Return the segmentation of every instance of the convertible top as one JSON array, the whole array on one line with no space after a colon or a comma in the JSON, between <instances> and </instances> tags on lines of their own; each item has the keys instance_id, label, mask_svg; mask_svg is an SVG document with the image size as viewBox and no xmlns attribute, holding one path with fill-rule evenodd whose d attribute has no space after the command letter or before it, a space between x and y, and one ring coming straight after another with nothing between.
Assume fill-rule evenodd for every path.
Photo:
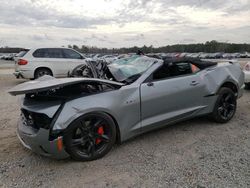
<instances>
[{"instance_id":1,"label":"convertible top","mask_svg":"<svg viewBox=\"0 0 250 188\"><path fill-rule=\"evenodd\" d=\"M185 62L189 62L193 64L199 68L200 69L204 69L209 67L214 66L218 64L217 62L205 61L195 58L178 58L174 59L170 58L172 59L164 59L164 63L167 64L172 63Z\"/></svg>"}]
</instances>

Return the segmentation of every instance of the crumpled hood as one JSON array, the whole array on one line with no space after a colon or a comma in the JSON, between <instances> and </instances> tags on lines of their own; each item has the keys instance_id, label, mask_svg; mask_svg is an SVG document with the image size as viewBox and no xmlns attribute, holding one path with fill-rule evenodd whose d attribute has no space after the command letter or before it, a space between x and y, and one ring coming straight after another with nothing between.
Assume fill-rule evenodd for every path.
<instances>
[{"instance_id":1,"label":"crumpled hood","mask_svg":"<svg viewBox=\"0 0 250 188\"><path fill-rule=\"evenodd\" d=\"M79 83L88 82L94 82L105 83L118 86L123 86L124 84L117 82L107 80L92 78L63 78L57 79L53 77L49 76L46 75L36 80L31 81L20 84L14 87L8 91L11 95L20 95L24 94L35 93L45 91L56 88L67 86Z\"/></svg>"}]
</instances>

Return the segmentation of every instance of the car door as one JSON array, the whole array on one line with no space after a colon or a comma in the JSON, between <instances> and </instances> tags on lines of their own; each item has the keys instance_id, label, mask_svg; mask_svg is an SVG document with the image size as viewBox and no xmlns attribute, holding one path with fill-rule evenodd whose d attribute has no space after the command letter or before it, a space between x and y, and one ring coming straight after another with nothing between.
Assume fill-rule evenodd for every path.
<instances>
[{"instance_id":1,"label":"car door","mask_svg":"<svg viewBox=\"0 0 250 188\"><path fill-rule=\"evenodd\" d=\"M63 56L63 54L61 48L43 48L45 49L40 49L44 51L43 57L41 61L43 61L44 66L50 68L52 70L54 78L55 77L62 77L66 75L66 71L65 68L66 62Z\"/></svg>"},{"instance_id":2,"label":"car door","mask_svg":"<svg viewBox=\"0 0 250 188\"><path fill-rule=\"evenodd\" d=\"M170 123L190 116L197 111L203 108L204 99L205 91L205 85L200 75L199 69L188 62L179 62L172 64L165 64L153 73L141 86L141 125L143 129L147 130L166 125L166 123Z\"/></svg>"},{"instance_id":3,"label":"car door","mask_svg":"<svg viewBox=\"0 0 250 188\"><path fill-rule=\"evenodd\" d=\"M83 56L79 53L71 49L62 49L63 51L64 57L67 63L65 66L65 68L68 70L65 72L69 73L68 72L73 70L73 69L79 65L84 63L85 61Z\"/></svg>"},{"instance_id":4,"label":"car door","mask_svg":"<svg viewBox=\"0 0 250 188\"><path fill-rule=\"evenodd\" d=\"M55 48L40 48L34 51L32 61L35 67L35 68L39 68L43 67L48 68L52 71L54 77L58 77L62 72L64 70L61 70L63 66L60 60L63 58L62 54L60 50Z\"/></svg>"}]
</instances>

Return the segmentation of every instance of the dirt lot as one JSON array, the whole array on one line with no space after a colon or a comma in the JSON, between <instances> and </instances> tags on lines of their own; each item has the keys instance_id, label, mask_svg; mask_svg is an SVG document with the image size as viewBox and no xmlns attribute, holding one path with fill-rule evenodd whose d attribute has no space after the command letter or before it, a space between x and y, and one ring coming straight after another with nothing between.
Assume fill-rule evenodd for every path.
<instances>
[{"instance_id":1,"label":"dirt lot","mask_svg":"<svg viewBox=\"0 0 250 188\"><path fill-rule=\"evenodd\" d=\"M6 93L8 89L22 81L7 75L0 75L0 176L0 187L109 187L221 187L250 187L250 90L245 90L244 95L238 102L238 110L233 120L227 124L216 124L204 118L195 119L164 128L150 133L145 134L113 148L111 152L103 158L99 160L91 162L76 162L70 159L58 161L39 156L25 149L19 142L15 132L19 113L18 98L13 97Z\"/></svg>"}]
</instances>

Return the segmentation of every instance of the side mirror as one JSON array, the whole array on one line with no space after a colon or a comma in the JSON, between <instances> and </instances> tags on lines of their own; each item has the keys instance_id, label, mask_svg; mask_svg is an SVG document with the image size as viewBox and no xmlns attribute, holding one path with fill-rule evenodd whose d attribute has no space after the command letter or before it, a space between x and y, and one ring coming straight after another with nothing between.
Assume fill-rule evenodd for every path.
<instances>
[{"instance_id":1,"label":"side mirror","mask_svg":"<svg viewBox=\"0 0 250 188\"><path fill-rule=\"evenodd\" d=\"M153 82L149 82L148 81L147 86L152 87L150 86L154 86L154 83Z\"/></svg>"}]
</instances>

